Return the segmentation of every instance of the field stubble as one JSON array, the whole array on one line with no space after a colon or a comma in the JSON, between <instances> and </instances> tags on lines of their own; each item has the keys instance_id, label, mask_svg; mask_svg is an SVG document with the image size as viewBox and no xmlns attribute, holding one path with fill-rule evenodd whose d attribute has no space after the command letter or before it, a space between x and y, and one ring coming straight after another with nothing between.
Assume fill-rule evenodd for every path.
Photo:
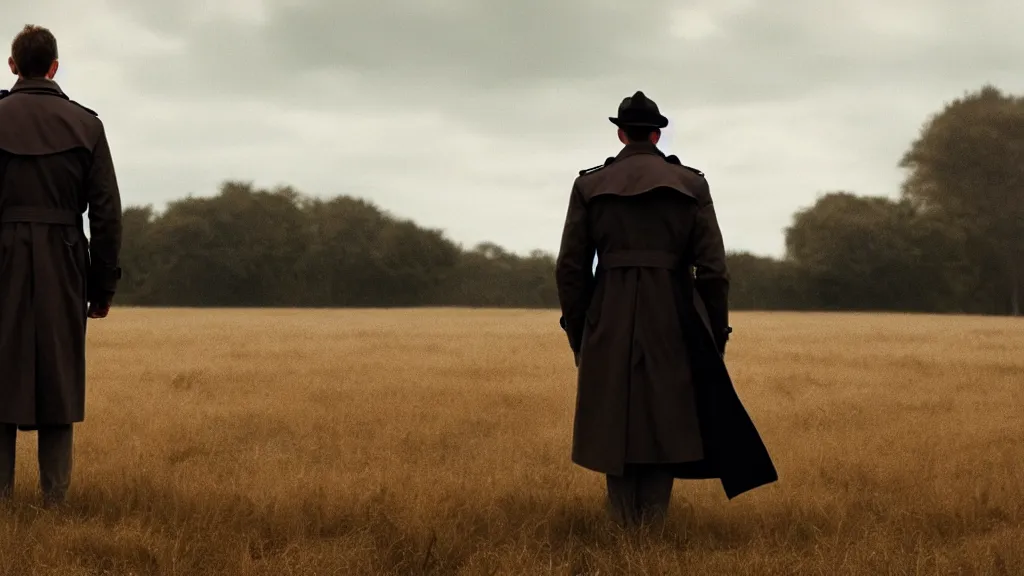
<instances>
[{"instance_id":1,"label":"field stubble","mask_svg":"<svg viewBox=\"0 0 1024 576\"><path fill-rule=\"evenodd\" d=\"M575 383L570 354L552 312L436 310L396 311L220 311L128 309L90 326L88 419L77 428L75 475L70 509L54 512L37 508L34 434L22 435L16 505L0 512L0 575L176 574L1016 574L1024 569L1024 323L1010 319L884 315L739 313L728 359L738 390L776 461L781 481L728 502L717 481L677 482L670 522L664 532L625 535L605 521L602 476L572 466L569 456Z\"/></svg>"}]
</instances>

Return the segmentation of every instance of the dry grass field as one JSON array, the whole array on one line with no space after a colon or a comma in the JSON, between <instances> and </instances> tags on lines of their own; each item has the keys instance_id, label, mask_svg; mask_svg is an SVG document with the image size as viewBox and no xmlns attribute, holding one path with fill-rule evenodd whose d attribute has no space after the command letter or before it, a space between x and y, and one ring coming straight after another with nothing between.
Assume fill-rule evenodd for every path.
<instances>
[{"instance_id":1,"label":"dry grass field","mask_svg":"<svg viewBox=\"0 0 1024 576\"><path fill-rule=\"evenodd\" d=\"M668 528L658 533L624 534L605 521L602 476L572 466L569 451L575 380L570 355L551 311L225 311L117 310L108 320L90 325L90 385L86 422L77 429L75 478L70 508L53 512L37 508L34 434L22 436L16 504L0 511L0 576L115 574L205 575L446 574L1024 574L1024 320L886 315L736 313L728 361L738 388L776 461L781 481L728 502L717 481L677 482Z\"/></svg>"}]
</instances>

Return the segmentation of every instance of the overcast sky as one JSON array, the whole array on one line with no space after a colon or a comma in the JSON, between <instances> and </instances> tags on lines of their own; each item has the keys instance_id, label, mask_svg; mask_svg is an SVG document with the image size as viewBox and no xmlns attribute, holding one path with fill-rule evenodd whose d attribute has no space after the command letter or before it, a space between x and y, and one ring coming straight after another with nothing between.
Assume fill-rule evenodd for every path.
<instances>
[{"instance_id":1,"label":"overcast sky","mask_svg":"<svg viewBox=\"0 0 1024 576\"><path fill-rule=\"evenodd\" d=\"M394 214L439 229L468 246L488 239L516 251L557 250L569 190L578 170L598 164L620 149L610 117L622 98L643 89L671 120L661 147L707 174L728 248L778 255L792 214L825 192L840 189L869 195L895 195L903 176L896 163L928 117L950 100L990 82L1009 92L1024 92L1024 3L1017 0L636 0L3 0L0 30L10 40L26 22L47 26L57 35L61 56L60 84L71 97L98 111L108 129L125 204L162 204L185 195L210 195L227 179L247 180L264 187L288 184L311 196L364 196Z\"/></svg>"}]
</instances>

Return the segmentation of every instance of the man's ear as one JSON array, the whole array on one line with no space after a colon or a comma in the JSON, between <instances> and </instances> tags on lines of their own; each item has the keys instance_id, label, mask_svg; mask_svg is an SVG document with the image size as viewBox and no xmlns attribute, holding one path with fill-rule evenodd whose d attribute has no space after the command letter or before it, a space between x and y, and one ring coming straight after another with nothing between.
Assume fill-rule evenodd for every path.
<instances>
[{"instance_id":1,"label":"man's ear","mask_svg":"<svg viewBox=\"0 0 1024 576\"><path fill-rule=\"evenodd\" d=\"M14 57L9 57L8 63L11 71L13 75L18 75L18 72L17 67L13 58Z\"/></svg>"},{"instance_id":2,"label":"man's ear","mask_svg":"<svg viewBox=\"0 0 1024 576\"><path fill-rule=\"evenodd\" d=\"M55 76L59 67L59 60L54 60L50 67L50 68L46 76L47 79L52 80Z\"/></svg>"},{"instance_id":3,"label":"man's ear","mask_svg":"<svg viewBox=\"0 0 1024 576\"><path fill-rule=\"evenodd\" d=\"M622 128L618 128L618 137L621 143L625 145L626 144L628 144L628 140L627 136L625 132Z\"/></svg>"},{"instance_id":4,"label":"man's ear","mask_svg":"<svg viewBox=\"0 0 1024 576\"><path fill-rule=\"evenodd\" d=\"M653 144L657 145L660 140L661 135L661 131L659 130L654 130L650 135L650 140Z\"/></svg>"}]
</instances>

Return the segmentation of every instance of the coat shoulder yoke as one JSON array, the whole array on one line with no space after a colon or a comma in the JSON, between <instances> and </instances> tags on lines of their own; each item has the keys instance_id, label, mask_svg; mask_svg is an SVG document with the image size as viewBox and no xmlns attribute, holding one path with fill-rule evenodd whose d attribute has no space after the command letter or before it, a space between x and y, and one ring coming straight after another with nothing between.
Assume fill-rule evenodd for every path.
<instances>
[{"instance_id":1,"label":"coat shoulder yoke","mask_svg":"<svg viewBox=\"0 0 1024 576\"><path fill-rule=\"evenodd\" d=\"M65 100L83 110L93 116L99 117L97 112L87 107L82 104L63 95L61 95ZM4 89L0 91L0 101L12 94L11 90Z\"/></svg>"},{"instance_id":2,"label":"coat shoulder yoke","mask_svg":"<svg viewBox=\"0 0 1024 576\"><path fill-rule=\"evenodd\" d=\"M679 166L686 169L695 174L703 178L705 176L702 171L694 167L683 164L676 155L664 156L665 161L671 164ZM614 157L608 157L604 163L590 168L584 169L579 171L579 175L582 176L596 172L612 164L617 159Z\"/></svg>"},{"instance_id":3,"label":"coat shoulder yoke","mask_svg":"<svg viewBox=\"0 0 1024 576\"><path fill-rule=\"evenodd\" d=\"M7 92L0 101L0 150L10 154L22 156L42 156L61 153L80 148L92 152L103 133L102 123L96 112L58 92L27 89ZM28 100L30 94L35 100Z\"/></svg>"}]
</instances>

